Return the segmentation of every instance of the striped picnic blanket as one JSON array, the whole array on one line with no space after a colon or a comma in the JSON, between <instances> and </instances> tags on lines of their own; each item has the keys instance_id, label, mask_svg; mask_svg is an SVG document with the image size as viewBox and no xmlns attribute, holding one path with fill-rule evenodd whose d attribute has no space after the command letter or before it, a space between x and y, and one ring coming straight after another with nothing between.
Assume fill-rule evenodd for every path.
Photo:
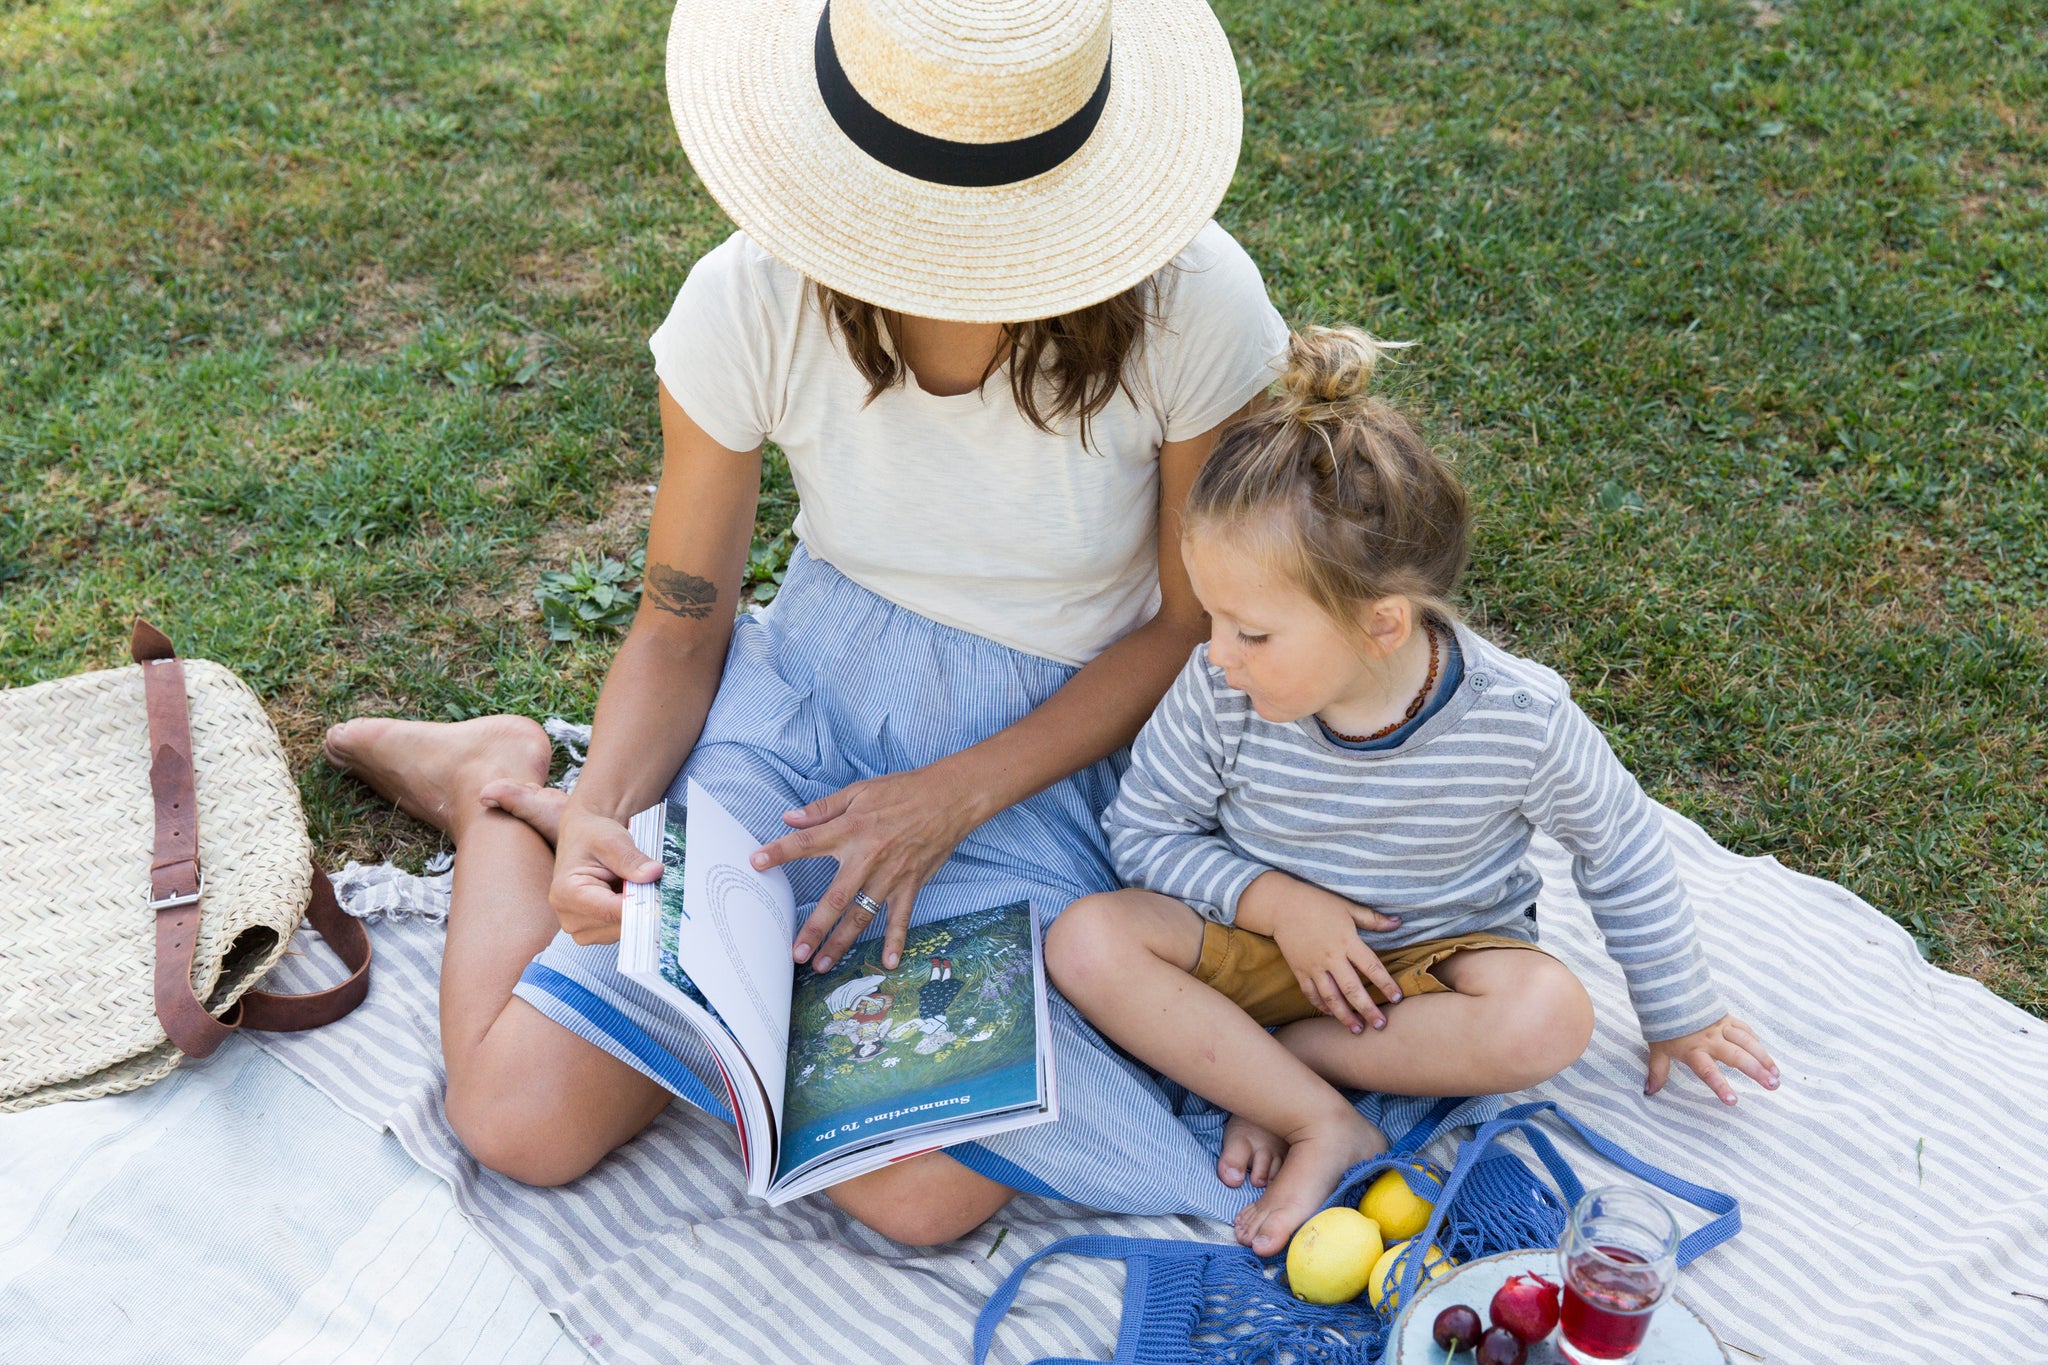
<instances>
[{"instance_id":1,"label":"striped picnic blanket","mask_svg":"<svg viewBox=\"0 0 2048 1365\"><path fill-rule=\"evenodd\" d=\"M0 1117L0 1361L73 1365L370 1365L584 1365L589 1356L570 1341L520 1273L456 1207L449 1185L413 1161L394 1137L345 1118L327 1098L244 1038L233 1038L206 1061L190 1062L151 1088L83 1103L59 1104Z\"/></svg>"},{"instance_id":2,"label":"striped picnic blanket","mask_svg":"<svg viewBox=\"0 0 2048 1365\"><path fill-rule=\"evenodd\" d=\"M1572 891L1565 854L1540 840L1545 942L1583 972L1601 1018L1592 1048L1579 1064L1531 1096L1554 1100L1653 1163L1739 1195L1745 1233L1689 1270L1681 1290L1732 1347L1735 1361L1923 1363L1968 1358L2039 1361L2048 1338L2048 1025L1922 960L1903 931L1840 887L1736 856L1667 814L1717 980L1784 1066L1785 1085L1774 1097L1744 1083L1742 1104L1727 1112L1690 1078L1642 1097L1641 1045L1589 915ZM974 1315L1007 1269L1053 1239L1080 1232L1215 1238L1222 1229L1189 1219L1104 1218L1055 1201L1019 1198L990 1225L960 1242L928 1250L903 1249L854 1225L821 1198L773 1211L745 1200L730 1131L682 1105L586 1177L564 1190L534 1190L479 1170L451 1139L442 1116L435 1000L444 884L361 868L342 888L352 910L383 908L373 926L380 972L368 1004L341 1024L305 1035L274 1035L260 1045L363 1121L394 1136L397 1145L450 1192L466 1223L518 1275L492 1331L516 1342L518 1316L536 1303L558 1315L575 1341L604 1362L966 1362ZM292 1258L307 1220L252 1213L237 1195L286 1183L323 1190L314 1202L376 1206L401 1198L391 1136L373 1158L324 1168L314 1151L282 1148L273 1112L205 1129L186 1111L137 1109L122 1142L168 1142L186 1166L145 1165L120 1195L127 1223L100 1228L107 1200L82 1206L67 1226L65 1158L22 1159L23 1120L177 1096L193 1073L119 1099L0 1118L0 1360L461 1360L462 1354L394 1353L404 1314L357 1301L371 1288L447 1280L448 1247L374 1249L379 1230L353 1210L345 1263L334 1248L314 1307L364 1325L366 1346L244 1355L259 1338L243 1330L231 1351L178 1351L203 1338L177 1298L202 1302L233 1270L259 1281L276 1265L293 1272L274 1301L312 1282ZM1107 1355L1115 1338L1120 1272L1104 1263L1056 1258L1034 1273L997 1339L996 1360ZM110 1319L112 1308L163 1313L152 1351L95 1326L96 1350L60 1350L50 1322ZM285 986L313 985L331 967L322 956L288 959ZM554 1360L536 1334L520 1354L481 1349L471 1359ZM216 1222L192 1218L193 1191L205 1195ZM1571 1152L1589 1183L1598 1183L1602 1164Z\"/></svg>"},{"instance_id":3,"label":"striped picnic blanket","mask_svg":"<svg viewBox=\"0 0 2048 1365\"><path fill-rule=\"evenodd\" d=\"M1745 1360L1922 1364L1964 1344L2005 1360L2044 1359L2048 1304L2011 1292L2048 1293L2048 1027L1966 979L1929 967L1902 929L1839 887L1722 850L1688 820L1666 813L1716 976L1737 1012L1758 1025L1785 1071L1782 1092L1765 1096L1738 1078L1743 1103L1729 1112L1688 1076L1644 1098L1642 1055L1619 970L1606 959L1557 846L1538 842L1545 941L1581 969L1600 1014L1595 1043L1580 1063L1538 1091L1650 1161L1742 1197L1745 1233L1689 1270L1682 1291ZM458 1202L594 1353L616 1361L966 1362L974 1314L1015 1259L1074 1232L1216 1237L1224 1230L1187 1219L1104 1218L1051 1200L1019 1199L986 1228L948 1247L912 1251L877 1238L817 1198L774 1211L745 1200L731 1132L680 1104L581 1182L560 1191L530 1190L475 1168L442 1122L434 999L438 932L401 918L376 926L382 975L368 1007L328 1030L263 1043L356 1115L393 1130L417 1160L453 1184ZM998 1339L998 1356L1106 1355L1115 1338L1119 1282L1101 1263L1056 1258L1034 1274ZM431 890L394 878L353 892L362 905L428 903ZM1602 1175L1598 1159L1573 1153L1590 1184Z\"/></svg>"}]
</instances>

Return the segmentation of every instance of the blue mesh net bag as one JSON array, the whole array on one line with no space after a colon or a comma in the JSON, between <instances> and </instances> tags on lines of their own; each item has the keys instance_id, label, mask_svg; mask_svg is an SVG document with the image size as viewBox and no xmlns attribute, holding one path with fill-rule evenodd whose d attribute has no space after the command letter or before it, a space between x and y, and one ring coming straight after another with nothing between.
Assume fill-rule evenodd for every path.
<instances>
[{"instance_id":1,"label":"blue mesh net bag","mask_svg":"<svg viewBox=\"0 0 2048 1365\"><path fill-rule=\"evenodd\" d=\"M1054 1243L1019 1264L992 1296L976 1321L975 1365L985 1364L997 1328L1032 1265L1047 1255L1070 1254L1124 1261L1126 1274L1122 1319L1112 1365L1377 1365L1390 1339L1393 1316L1371 1308L1367 1293L1348 1303L1315 1306L1292 1297L1282 1269L1285 1254L1267 1260L1238 1245L1083 1235ZM1571 1205L1584 1193L1583 1185L1537 1118L1546 1113L1614 1166L1714 1216L1680 1240L1677 1259L1681 1267L1740 1231L1738 1200L1645 1163L1546 1101L1507 1109L1460 1145L1450 1170L1418 1157L1463 1100L1446 1100L1381 1156L1352 1168L1326 1206L1356 1205L1367 1185L1384 1171L1397 1170L1414 1192L1434 1205L1416 1245L1441 1247L1456 1263L1508 1250L1556 1247ZM1422 1257L1404 1255L1389 1271L1389 1306L1413 1300L1423 1270ZM1548 1182L1499 1139L1519 1132L1549 1177ZM1048 1358L1035 1365L1100 1365Z\"/></svg>"}]
</instances>

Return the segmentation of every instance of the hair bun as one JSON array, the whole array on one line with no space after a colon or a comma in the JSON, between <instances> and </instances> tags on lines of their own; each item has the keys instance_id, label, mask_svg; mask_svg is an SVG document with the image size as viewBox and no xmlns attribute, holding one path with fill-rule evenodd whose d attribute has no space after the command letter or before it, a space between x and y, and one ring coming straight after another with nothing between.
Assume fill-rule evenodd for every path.
<instances>
[{"instance_id":1,"label":"hair bun","mask_svg":"<svg viewBox=\"0 0 2048 1365\"><path fill-rule=\"evenodd\" d=\"M1280 401L1293 420L1316 423L1355 411L1366 401L1371 378L1378 364L1393 351L1415 344L1380 340L1357 328L1310 326L1290 336L1288 362L1280 381L1285 394Z\"/></svg>"}]
</instances>

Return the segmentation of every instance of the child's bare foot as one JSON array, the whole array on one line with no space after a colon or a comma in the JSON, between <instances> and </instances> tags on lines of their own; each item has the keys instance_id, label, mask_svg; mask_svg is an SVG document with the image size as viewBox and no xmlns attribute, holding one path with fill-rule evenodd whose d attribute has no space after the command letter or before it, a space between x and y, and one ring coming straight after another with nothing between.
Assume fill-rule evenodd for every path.
<instances>
[{"instance_id":1,"label":"child's bare foot","mask_svg":"<svg viewBox=\"0 0 2048 1365\"><path fill-rule=\"evenodd\" d=\"M1323 1124L1310 1127L1290 1141L1282 1168L1260 1199L1240 1213L1234 1223L1238 1241L1263 1257L1273 1255L1284 1249L1297 1228L1318 1210L1351 1166L1385 1151L1388 1144L1379 1130L1347 1105Z\"/></svg>"},{"instance_id":2,"label":"child's bare foot","mask_svg":"<svg viewBox=\"0 0 2048 1365\"><path fill-rule=\"evenodd\" d=\"M1241 1116L1232 1115L1226 1126L1218 1168L1219 1179L1230 1188L1240 1188L1248 1180L1255 1188L1265 1188L1271 1178L1277 1174L1287 1150L1285 1140Z\"/></svg>"},{"instance_id":3,"label":"child's bare foot","mask_svg":"<svg viewBox=\"0 0 2048 1365\"><path fill-rule=\"evenodd\" d=\"M501 715L454 723L415 722L388 718L361 718L337 724L326 732L322 753L330 764L356 776L412 816L452 835L481 807L477 795L484 786L502 779L537 784L546 780L552 744L538 724L524 717Z\"/></svg>"},{"instance_id":4,"label":"child's bare foot","mask_svg":"<svg viewBox=\"0 0 2048 1365\"><path fill-rule=\"evenodd\" d=\"M479 799L484 806L502 810L520 819L540 833L552 847L556 842L567 793L558 788L537 783L502 779L485 784L479 793Z\"/></svg>"}]
</instances>

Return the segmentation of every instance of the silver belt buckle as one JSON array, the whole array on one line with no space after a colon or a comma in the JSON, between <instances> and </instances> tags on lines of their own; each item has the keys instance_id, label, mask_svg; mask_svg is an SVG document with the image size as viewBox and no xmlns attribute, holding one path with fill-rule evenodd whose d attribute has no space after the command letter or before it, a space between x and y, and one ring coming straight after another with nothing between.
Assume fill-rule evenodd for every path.
<instances>
[{"instance_id":1,"label":"silver belt buckle","mask_svg":"<svg viewBox=\"0 0 2048 1365\"><path fill-rule=\"evenodd\" d=\"M199 874L197 887L193 893L178 894L163 898L150 900L146 907L152 912L189 906L198 903L204 890L205 881L203 871Z\"/></svg>"}]
</instances>

